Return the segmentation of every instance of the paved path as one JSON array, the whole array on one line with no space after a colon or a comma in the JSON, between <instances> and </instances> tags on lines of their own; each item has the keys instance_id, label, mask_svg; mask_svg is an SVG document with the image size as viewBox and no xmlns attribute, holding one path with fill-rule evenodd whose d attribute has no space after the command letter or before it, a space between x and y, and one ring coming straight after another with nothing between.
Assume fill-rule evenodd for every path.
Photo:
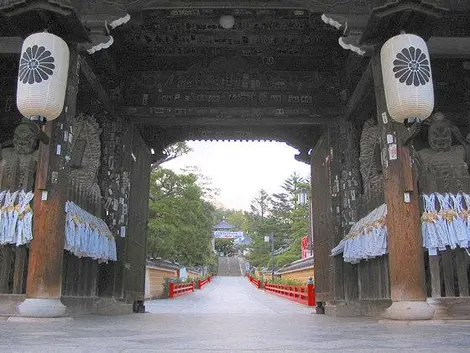
<instances>
[{"instance_id":1,"label":"paved path","mask_svg":"<svg viewBox=\"0 0 470 353\"><path fill-rule=\"evenodd\" d=\"M107 352L144 352L178 353L197 352L333 352L382 353L433 352L446 353L470 351L470 322L424 322L407 323L358 318L354 319L335 318L312 314L310 309L293 302L259 291L243 277L217 277L204 289L180 298L147 302L145 307L152 313L121 316L94 316L78 317L68 322L42 323L19 323L0 321L0 352Z\"/></svg>"}]
</instances>

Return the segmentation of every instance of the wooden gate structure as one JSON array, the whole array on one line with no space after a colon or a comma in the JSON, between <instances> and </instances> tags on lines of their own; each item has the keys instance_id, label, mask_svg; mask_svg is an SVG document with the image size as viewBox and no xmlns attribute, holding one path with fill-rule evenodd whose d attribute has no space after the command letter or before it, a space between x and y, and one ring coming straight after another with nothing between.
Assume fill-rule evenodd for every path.
<instances>
[{"instance_id":1,"label":"wooden gate structure","mask_svg":"<svg viewBox=\"0 0 470 353\"><path fill-rule=\"evenodd\" d=\"M52 308L51 315L63 315L62 301L70 312L75 307L102 312L98 305L109 308L134 306L135 312L143 309L149 173L151 163L160 160L166 147L178 141L230 139L245 140L277 140L299 149L296 159L312 165L313 207L316 281L318 301L328 314L345 315L360 314L404 318L431 318L434 312L451 316L468 304L468 255L463 249L443 250L435 257L423 249L419 227L421 194L469 192L467 160L470 104L469 35L470 3L450 0L349 0L190 1L0 0L0 141L2 149L0 168L0 191L33 191L33 240L24 245L0 244L0 310L15 307L4 303L18 302L21 315L35 315L34 303L47 302ZM436 96L436 110L444 113L435 119L446 129L416 124L408 130L387 118L378 54L381 44L401 31L418 34L427 40L431 55ZM15 104L21 45L26 36L44 29L61 37L68 43L71 54L65 108L58 120L46 124L22 122ZM331 256L331 250L350 234L351 227L383 203L389 204L386 222L390 247L386 255L353 264L343 261L343 255ZM65 232L67 200L94 219L105 221L116 247L117 259L102 262L68 250ZM433 142L442 130L454 140L444 150ZM396 136L397 159L389 159L387 134ZM458 173L448 173L457 164ZM410 201L402 201L405 192Z\"/></svg>"}]
</instances>

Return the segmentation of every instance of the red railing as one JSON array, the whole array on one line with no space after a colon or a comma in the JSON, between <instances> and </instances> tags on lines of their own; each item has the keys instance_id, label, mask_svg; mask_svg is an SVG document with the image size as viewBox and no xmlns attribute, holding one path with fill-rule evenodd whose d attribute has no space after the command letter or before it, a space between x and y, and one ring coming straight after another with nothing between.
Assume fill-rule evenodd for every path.
<instances>
[{"instance_id":1,"label":"red railing","mask_svg":"<svg viewBox=\"0 0 470 353\"><path fill-rule=\"evenodd\" d=\"M256 279L250 275L248 275L249 281L252 283L259 289L261 288L261 280Z\"/></svg>"},{"instance_id":2,"label":"red railing","mask_svg":"<svg viewBox=\"0 0 470 353\"><path fill-rule=\"evenodd\" d=\"M201 289L202 289L204 285L210 282L211 282L211 277L213 276L208 276L208 277L202 280L199 280L198 283L198 288Z\"/></svg>"},{"instance_id":3,"label":"red railing","mask_svg":"<svg viewBox=\"0 0 470 353\"><path fill-rule=\"evenodd\" d=\"M187 294L194 291L194 286L193 282L189 283L180 284L176 284L170 281L169 286L169 298L173 298Z\"/></svg>"},{"instance_id":4,"label":"red railing","mask_svg":"<svg viewBox=\"0 0 470 353\"><path fill-rule=\"evenodd\" d=\"M305 286L294 286L288 285L274 284L264 283L264 290L297 302L305 305L312 306L316 306L315 293L315 287L312 283Z\"/></svg>"}]
</instances>

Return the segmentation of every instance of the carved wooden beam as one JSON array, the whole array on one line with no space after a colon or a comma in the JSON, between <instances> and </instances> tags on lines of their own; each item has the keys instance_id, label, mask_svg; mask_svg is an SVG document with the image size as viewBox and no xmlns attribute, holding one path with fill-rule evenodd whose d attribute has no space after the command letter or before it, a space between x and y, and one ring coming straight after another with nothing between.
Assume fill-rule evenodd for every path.
<instances>
[{"instance_id":1,"label":"carved wooden beam","mask_svg":"<svg viewBox=\"0 0 470 353\"><path fill-rule=\"evenodd\" d=\"M345 119L351 119L356 111L362 104L367 96L372 92L374 88L373 83L373 77L371 68L371 64L369 63L359 81L354 91L349 100L346 110Z\"/></svg>"},{"instance_id":2,"label":"carved wooden beam","mask_svg":"<svg viewBox=\"0 0 470 353\"><path fill-rule=\"evenodd\" d=\"M52 12L59 14L63 16L67 16L76 10L79 6L74 6L70 0L0 0L0 12L3 12L5 15L10 16L18 15L29 11L38 10L44 10ZM75 1L76 5L78 3Z\"/></svg>"},{"instance_id":3,"label":"carved wooden beam","mask_svg":"<svg viewBox=\"0 0 470 353\"><path fill-rule=\"evenodd\" d=\"M291 118L279 117L268 117L261 119L226 118L221 119L214 117L215 118L207 117L208 118L192 117L174 118L132 117L129 122L142 124L167 126L176 125L207 126L235 126L244 124L257 125L322 125L327 122L327 118L311 117L297 117Z\"/></svg>"},{"instance_id":4,"label":"carved wooden beam","mask_svg":"<svg viewBox=\"0 0 470 353\"><path fill-rule=\"evenodd\" d=\"M442 58L457 59L461 58L465 59L470 58L470 37L431 37L428 41L428 46L430 54L432 58Z\"/></svg>"},{"instance_id":5,"label":"carved wooden beam","mask_svg":"<svg viewBox=\"0 0 470 353\"><path fill-rule=\"evenodd\" d=\"M0 54L16 54L21 52L21 50L23 39L20 37L0 37Z\"/></svg>"},{"instance_id":6,"label":"carved wooden beam","mask_svg":"<svg viewBox=\"0 0 470 353\"><path fill-rule=\"evenodd\" d=\"M108 94L105 89L101 84L99 79L88 64L87 59L82 56L80 58L80 67L81 71L85 77L92 89L96 94L98 99L103 105L106 110L113 115L119 114L115 108Z\"/></svg>"},{"instance_id":7,"label":"carved wooden beam","mask_svg":"<svg viewBox=\"0 0 470 353\"><path fill-rule=\"evenodd\" d=\"M244 109L236 108L194 108L190 113L182 115L174 114L175 109L169 108L126 107L124 109L131 118L129 122L141 124L169 126L172 125L179 125L202 126L206 125L229 126L235 126L252 125L256 126L271 125L320 125L324 124L333 118L343 114L344 110L340 107L325 107L312 110L303 109L301 114L296 113L296 109L286 108L246 108Z\"/></svg>"}]
</instances>

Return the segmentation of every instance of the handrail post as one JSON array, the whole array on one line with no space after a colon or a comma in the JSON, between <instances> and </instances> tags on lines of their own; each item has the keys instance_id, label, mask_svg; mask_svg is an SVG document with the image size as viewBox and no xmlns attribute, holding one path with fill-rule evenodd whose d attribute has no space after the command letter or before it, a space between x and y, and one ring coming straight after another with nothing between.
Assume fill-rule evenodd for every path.
<instances>
[{"instance_id":1,"label":"handrail post","mask_svg":"<svg viewBox=\"0 0 470 353\"><path fill-rule=\"evenodd\" d=\"M308 295L308 306L315 306L315 296L314 285L311 283L307 285Z\"/></svg>"},{"instance_id":2,"label":"handrail post","mask_svg":"<svg viewBox=\"0 0 470 353\"><path fill-rule=\"evenodd\" d=\"M175 283L171 282L169 284L169 298L174 298L174 284Z\"/></svg>"}]
</instances>

